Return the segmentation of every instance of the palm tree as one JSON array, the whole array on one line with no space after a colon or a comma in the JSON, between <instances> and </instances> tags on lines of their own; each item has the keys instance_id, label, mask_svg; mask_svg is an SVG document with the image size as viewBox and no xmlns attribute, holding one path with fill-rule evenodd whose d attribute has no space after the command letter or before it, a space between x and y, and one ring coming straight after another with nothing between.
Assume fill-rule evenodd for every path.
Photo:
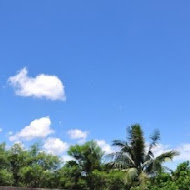
<instances>
[{"instance_id":1,"label":"palm tree","mask_svg":"<svg viewBox=\"0 0 190 190\"><path fill-rule=\"evenodd\" d=\"M163 167L162 165L165 161L170 160L172 160L173 157L178 155L178 152L172 150L164 153L156 157L155 157L153 152L153 148L157 146L160 139L160 134L158 130L155 130L151 137L150 136L151 141L148 147L146 145L144 136L140 125L136 124L137 125L133 125L127 129L128 134L127 139L127 141L118 140L114 140L113 142L113 146L117 146L120 150L109 155L109 158L111 158L111 162L109 164L114 168L119 169L126 172L125 178L125 182L130 185L135 184L133 183L138 183L139 186L141 190L145 190L145 183L148 178L148 177L153 176L162 171Z\"/></svg>"}]
</instances>

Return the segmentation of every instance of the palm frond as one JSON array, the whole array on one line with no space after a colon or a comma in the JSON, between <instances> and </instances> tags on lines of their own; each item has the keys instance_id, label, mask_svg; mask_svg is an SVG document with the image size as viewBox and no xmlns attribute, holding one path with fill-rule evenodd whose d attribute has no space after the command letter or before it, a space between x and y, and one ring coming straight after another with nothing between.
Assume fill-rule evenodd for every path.
<instances>
[{"instance_id":1,"label":"palm frond","mask_svg":"<svg viewBox=\"0 0 190 190\"><path fill-rule=\"evenodd\" d=\"M131 153L131 148L128 144L127 141L118 140L114 140L112 144L112 146L116 146L119 147L122 152L126 152Z\"/></svg>"},{"instance_id":2,"label":"palm frond","mask_svg":"<svg viewBox=\"0 0 190 190\"><path fill-rule=\"evenodd\" d=\"M126 141L120 140L114 140L112 144L113 146L117 146L121 148L126 147L124 146L128 146L128 143Z\"/></svg>"},{"instance_id":3,"label":"palm frond","mask_svg":"<svg viewBox=\"0 0 190 190\"><path fill-rule=\"evenodd\" d=\"M108 155L109 158L111 158L109 164L111 164L113 168L125 171L126 174L125 179L126 183L130 184L134 182L140 184L140 189L143 190L145 189L145 185L146 181L148 178L148 176L152 176L152 177L156 175L164 170L163 163L169 160L172 160L175 156L179 155L179 153L175 151L169 151L164 153L160 155L155 158L154 155L153 148L157 145L159 140L160 140L160 132L157 130L153 131L155 132L150 136L151 141L149 147L148 152L145 152L145 141L143 132L140 125L136 124L131 126L127 129L127 141L125 141L117 140L113 141L113 145L119 147L119 151Z\"/></svg>"},{"instance_id":4,"label":"palm frond","mask_svg":"<svg viewBox=\"0 0 190 190\"><path fill-rule=\"evenodd\" d=\"M126 171L126 174L124 178L124 182L129 185L132 184L132 183L134 180L138 175L138 170L135 168L130 168L124 171Z\"/></svg>"},{"instance_id":5,"label":"palm frond","mask_svg":"<svg viewBox=\"0 0 190 190\"><path fill-rule=\"evenodd\" d=\"M116 152L109 154L105 157L107 157L108 165L110 165L114 168L123 169L134 166L134 163L129 154L124 152Z\"/></svg>"},{"instance_id":6,"label":"palm frond","mask_svg":"<svg viewBox=\"0 0 190 190\"><path fill-rule=\"evenodd\" d=\"M149 160L149 159L154 157L154 155L152 151L152 148L156 146L157 145L159 140L160 140L160 132L157 130L156 129L150 137L151 141L151 142L149 146L148 152L147 153L145 157L145 161Z\"/></svg>"},{"instance_id":7,"label":"palm frond","mask_svg":"<svg viewBox=\"0 0 190 190\"><path fill-rule=\"evenodd\" d=\"M179 155L179 152L175 151L171 150L173 151L170 151L163 153L155 158L155 160L156 160L161 163L168 161L171 161L174 157Z\"/></svg>"},{"instance_id":8,"label":"palm frond","mask_svg":"<svg viewBox=\"0 0 190 190\"><path fill-rule=\"evenodd\" d=\"M147 161L146 168L145 166L145 171L150 175L156 175L154 174L159 173L163 171L164 170L164 166L163 168L162 164L167 161L170 161L176 156L180 154L176 151L169 151L167 152L166 152L158 156L154 159L150 159L150 161Z\"/></svg>"},{"instance_id":9,"label":"palm frond","mask_svg":"<svg viewBox=\"0 0 190 190\"><path fill-rule=\"evenodd\" d=\"M155 130L151 136L150 137L151 141L152 139L150 146L152 147L156 145L160 139L160 134L159 130Z\"/></svg>"},{"instance_id":10,"label":"palm frond","mask_svg":"<svg viewBox=\"0 0 190 190\"><path fill-rule=\"evenodd\" d=\"M148 175L144 172L142 171L139 176L138 179L139 177L139 184L140 190L145 190L146 186L146 182L148 179Z\"/></svg>"}]
</instances>

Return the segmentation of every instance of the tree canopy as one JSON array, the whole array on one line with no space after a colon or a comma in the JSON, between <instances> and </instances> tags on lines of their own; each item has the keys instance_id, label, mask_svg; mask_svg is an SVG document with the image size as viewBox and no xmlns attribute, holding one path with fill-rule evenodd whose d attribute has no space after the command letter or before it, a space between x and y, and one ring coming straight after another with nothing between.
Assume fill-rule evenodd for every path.
<instances>
[{"instance_id":1,"label":"tree canopy","mask_svg":"<svg viewBox=\"0 0 190 190\"><path fill-rule=\"evenodd\" d=\"M88 141L81 145L77 144L72 146L68 149L68 155L73 158L71 161L63 162L60 157L49 154L43 151L37 143L28 148L24 148L21 144L17 143L8 149L5 143L0 144L0 186L15 186L39 188L54 188L79 190L139 190L143 189L152 190L188 190L190 185L190 167L189 162L185 162L179 165L175 171L165 170L162 164L169 159L171 160L174 156L178 155L178 152L174 151L165 152L157 156L154 155L154 148L159 143L160 137L160 133L156 130L150 137L150 142L148 146L145 140L143 131L140 125L133 125L127 129L127 138L125 141L121 140L114 140L112 144L120 149L106 156L101 147L97 145L96 141ZM110 159L104 163L105 157Z\"/></svg>"}]
</instances>

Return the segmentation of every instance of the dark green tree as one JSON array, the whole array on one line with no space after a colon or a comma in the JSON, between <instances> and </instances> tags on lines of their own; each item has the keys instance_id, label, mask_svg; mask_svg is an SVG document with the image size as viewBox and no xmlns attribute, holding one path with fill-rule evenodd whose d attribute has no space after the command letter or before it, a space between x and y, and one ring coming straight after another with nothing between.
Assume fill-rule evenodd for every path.
<instances>
[{"instance_id":1,"label":"dark green tree","mask_svg":"<svg viewBox=\"0 0 190 190\"><path fill-rule=\"evenodd\" d=\"M41 152L38 144L33 144L27 152L24 162L26 164L22 166L19 171L20 179L21 182L24 186L36 188L39 187L44 187L50 188L52 187L54 183L49 180L54 180L56 171L59 169L61 163L59 158L56 156L50 155L42 151Z\"/></svg>"},{"instance_id":2,"label":"dark green tree","mask_svg":"<svg viewBox=\"0 0 190 190\"><path fill-rule=\"evenodd\" d=\"M80 168L81 174L86 180L88 187L92 190L95 188L93 183L92 182L92 172L95 170L101 170L101 161L104 154L100 147L99 147L95 141L89 141L82 145L79 145L71 146L67 154L74 158L76 165Z\"/></svg>"},{"instance_id":3,"label":"dark green tree","mask_svg":"<svg viewBox=\"0 0 190 190\"><path fill-rule=\"evenodd\" d=\"M26 165L26 160L27 154L28 154L26 150L25 151L20 143L17 143L13 145L9 151L8 159L10 164L10 169L12 173L13 177L13 185L15 186L19 186L22 185L18 182L20 182L20 175L19 173L21 168Z\"/></svg>"},{"instance_id":4,"label":"dark green tree","mask_svg":"<svg viewBox=\"0 0 190 190\"><path fill-rule=\"evenodd\" d=\"M13 177L12 173L10 169L10 166L8 158L8 151L6 149L6 145L7 144L4 143L0 144L0 186L5 186L3 185L11 186L13 183Z\"/></svg>"},{"instance_id":5,"label":"dark green tree","mask_svg":"<svg viewBox=\"0 0 190 190\"><path fill-rule=\"evenodd\" d=\"M87 184L85 176L80 175L82 174L82 172L81 167L74 161L68 161L58 172L58 174L60 178L59 182L59 186L60 188L71 189L78 189L83 190L87 189Z\"/></svg>"}]
</instances>

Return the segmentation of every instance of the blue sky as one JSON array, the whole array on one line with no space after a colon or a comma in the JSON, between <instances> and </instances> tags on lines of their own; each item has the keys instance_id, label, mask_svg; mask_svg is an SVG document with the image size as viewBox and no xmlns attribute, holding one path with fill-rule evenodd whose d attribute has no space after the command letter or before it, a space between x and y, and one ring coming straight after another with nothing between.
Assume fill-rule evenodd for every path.
<instances>
[{"instance_id":1,"label":"blue sky","mask_svg":"<svg viewBox=\"0 0 190 190\"><path fill-rule=\"evenodd\" d=\"M36 119L49 118L51 125L46 125L55 133L50 133L45 137L26 140L23 136L20 140L27 145L37 141L45 143L49 140L61 140L57 143L62 147L84 140L96 139L104 141L104 146L108 146L113 139L125 139L125 127L135 123L141 123L147 138L156 127L161 131L161 143L167 150L168 146L183 151L181 159L190 159L190 140L190 57L189 53L190 47L190 14L189 10L190 2L186 0L182 1L171 0L167 1L98 1L51 1L47 0L41 1L0 1L0 69L0 127L2 131L0 135L1 140L11 144L10 137L18 133ZM48 88L49 83L45 80L50 76L54 76L53 81L60 82L60 92L67 98L63 101L58 97L53 100L51 98L55 93L54 87L50 88L52 95L27 95L28 91L15 95L18 88L18 80L16 86L8 80L11 76L15 76L25 68L28 72L23 80L30 82L24 84L31 90L29 83L37 79L36 77L42 74L46 76L42 83ZM77 129L81 131L80 137L73 139L68 131Z\"/></svg>"}]
</instances>

